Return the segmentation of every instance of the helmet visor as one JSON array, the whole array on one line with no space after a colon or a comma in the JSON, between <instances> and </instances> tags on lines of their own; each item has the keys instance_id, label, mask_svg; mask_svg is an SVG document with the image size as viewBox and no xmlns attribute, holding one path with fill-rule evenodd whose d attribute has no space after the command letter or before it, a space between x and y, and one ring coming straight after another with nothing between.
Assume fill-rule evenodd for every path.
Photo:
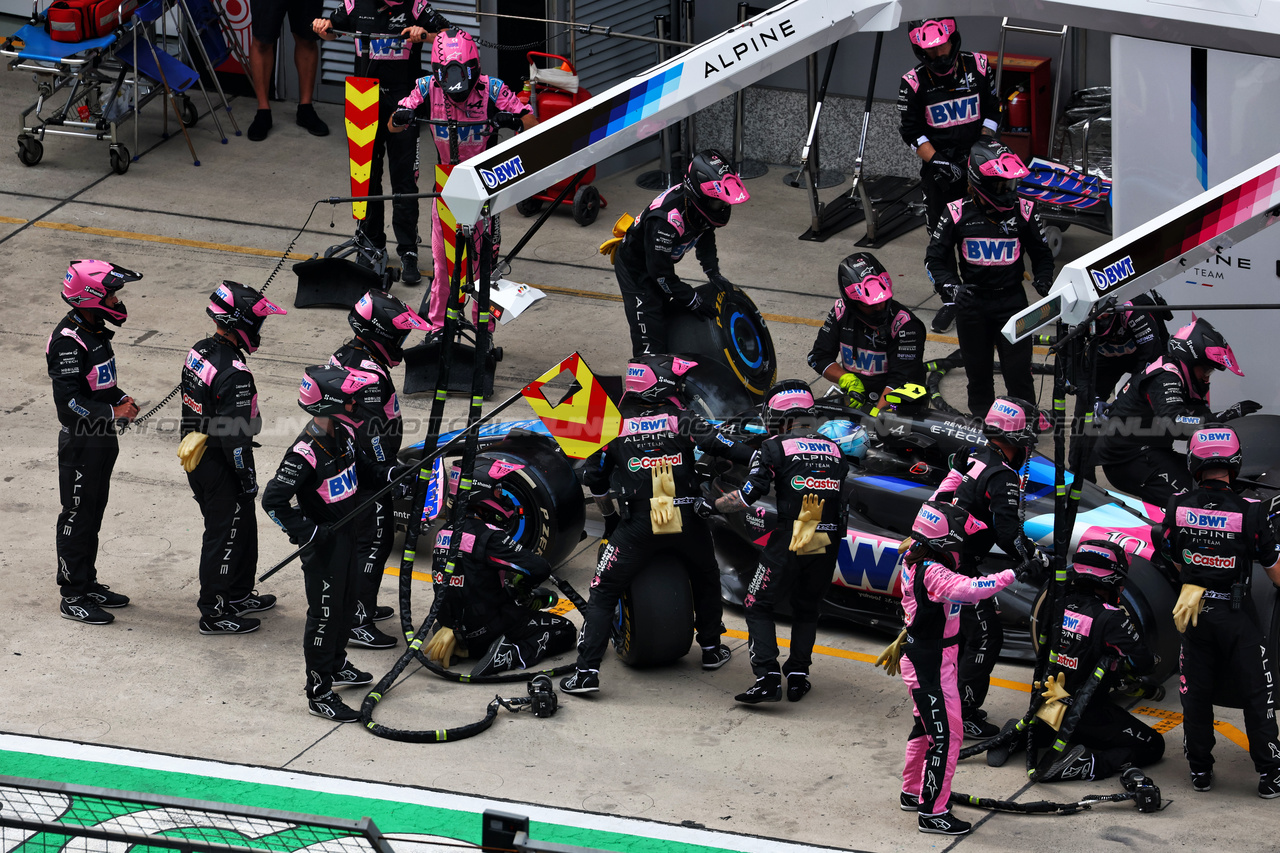
<instances>
[{"instance_id":1,"label":"helmet visor","mask_svg":"<svg viewBox=\"0 0 1280 853\"><path fill-rule=\"evenodd\" d=\"M951 18L925 20L919 26L909 30L909 39L911 43L923 49L935 48L947 43L957 29L955 20Z\"/></svg>"},{"instance_id":2,"label":"helmet visor","mask_svg":"<svg viewBox=\"0 0 1280 853\"><path fill-rule=\"evenodd\" d=\"M448 97L456 101L463 101L470 94L476 78L470 65L457 62L451 62L443 67L437 67L435 71L436 79L442 90Z\"/></svg>"}]
</instances>

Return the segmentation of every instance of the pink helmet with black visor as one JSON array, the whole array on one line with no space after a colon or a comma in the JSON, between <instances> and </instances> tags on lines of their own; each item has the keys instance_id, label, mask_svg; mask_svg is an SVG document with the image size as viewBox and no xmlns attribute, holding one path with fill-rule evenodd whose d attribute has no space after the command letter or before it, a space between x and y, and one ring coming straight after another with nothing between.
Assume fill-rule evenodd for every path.
<instances>
[{"instance_id":1,"label":"pink helmet with black visor","mask_svg":"<svg viewBox=\"0 0 1280 853\"><path fill-rule=\"evenodd\" d=\"M887 319L888 304L893 297L892 278L875 256L868 252L858 252L845 257L838 266L838 288L848 310L863 318L872 325L877 325ZM874 310L865 311L866 307Z\"/></svg>"},{"instance_id":2,"label":"pink helmet with black visor","mask_svg":"<svg viewBox=\"0 0 1280 853\"><path fill-rule=\"evenodd\" d=\"M1212 468L1220 468L1226 470L1232 480L1239 474L1243 463L1242 448L1237 434L1228 426L1217 424L1210 424L1196 431L1190 438L1187 459L1189 472L1197 479L1204 470Z\"/></svg>"},{"instance_id":3,"label":"pink helmet with black visor","mask_svg":"<svg viewBox=\"0 0 1280 853\"><path fill-rule=\"evenodd\" d=\"M1192 322L1183 327L1172 335L1168 344L1168 357L1189 366L1197 364L1210 367L1216 370L1229 370L1238 376L1245 376L1230 346L1223 335L1207 320L1193 316Z\"/></svg>"},{"instance_id":4,"label":"pink helmet with black visor","mask_svg":"<svg viewBox=\"0 0 1280 853\"><path fill-rule=\"evenodd\" d=\"M696 154L690 162L683 183L690 201L696 209L712 226L720 227L728 223L731 213L731 207L749 200L750 196L739 176L732 171L722 154L716 149L704 149Z\"/></svg>"},{"instance_id":5,"label":"pink helmet with black visor","mask_svg":"<svg viewBox=\"0 0 1280 853\"><path fill-rule=\"evenodd\" d=\"M787 422L799 417L812 416L814 412L815 401L811 390L807 383L798 379L788 379L776 383L768 389L761 405L761 413L765 428L771 434L780 432Z\"/></svg>"},{"instance_id":6,"label":"pink helmet with black visor","mask_svg":"<svg viewBox=\"0 0 1280 853\"><path fill-rule=\"evenodd\" d=\"M112 325L119 326L127 319L127 309L123 301L119 301L113 306L109 307L103 304L103 300L120 290L127 283L142 279L143 275L109 262L99 260L83 259L71 261L64 278L61 296L65 302L78 310L91 312Z\"/></svg>"},{"instance_id":7,"label":"pink helmet with black visor","mask_svg":"<svg viewBox=\"0 0 1280 853\"><path fill-rule=\"evenodd\" d=\"M374 348L389 366L397 366L403 358L402 348L410 331L428 327L426 321L396 297L384 291L370 290L352 307L348 317L349 324L358 338Z\"/></svg>"},{"instance_id":8,"label":"pink helmet with black visor","mask_svg":"<svg viewBox=\"0 0 1280 853\"><path fill-rule=\"evenodd\" d=\"M1112 596L1118 596L1126 581L1129 562L1127 553L1119 544L1107 540L1091 539L1080 542L1073 557L1072 564L1073 577L1076 583L1102 588Z\"/></svg>"},{"instance_id":9,"label":"pink helmet with black visor","mask_svg":"<svg viewBox=\"0 0 1280 853\"><path fill-rule=\"evenodd\" d=\"M354 402L354 395L366 386L377 382L377 376L366 371L328 364L310 366L305 368L299 391L299 406L310 415L324 417L338 417L351 423L346 408L346 404Z\"/></svg>"},{"instance_id":10,"label":"pink helmet with black visor","mask_svg":"<svg viewBox=\"0 0 1280 853\"><path fill-rule=\"evenodd\" d=\"M480 80L480 58L478 49L471 35L464 30L450 28L438 32L433 43L431 55L433 78L444 94L456 103L464 103Z\"/></svg>"},{"instance_id":11,"label":"pink helmet with black visor","mask_svg":"<svg viewBox=\"0 0 1280 853\"><path fill-rule=\"evenodd\" d=\"M939 75L948 75L955 68L960 50L961 39L955 19L947 17L911 21L908 25L908 36L914 53L918 60L932 72ZM946 55L934 58L927 55L926 50L940 47L950 43L950 50Z\"/></svg>"},{"instance_id":12,"label":"pink helmet with black visor","mask_svg":"<svg viewBox=\"0 0 1280 853\"><path fill-rule=\"evenodd\" d=\"M224 280L211 295L206 312L217 324L235 335L243 344L246 351L250 353L256 352L261 345L260 332L266 317L275 314L287 314L286 310L269 301L256 289L234 281Z\"/></svg>"},{"instance_id":13,"label":"pink helmet with black visor","mask_svg":"<svg viewBox=\"0 0 1280 853\"><path fill-rule=\"evenodd\" d=\"M911 527L912 550L908 553L916 557L919 553L916 546L931 550L935 558L952 568L956 566L955 557L966 537L986 528L985 524L971 516L967 511L956 505L930 500L921 505Z\"/></svg>"},{"instance_id":14,"label":"pink helmet with black visor","mask_svg":"<svg viewBox=\"0 0 1280 853\"><path fill-rule=\"evenodd\" d=\"M968 168L968 180L971 189L980 202L998 211L1010 211L1018 205L1017 184L1020 179L1030 174L1022 160L1011 150L996 140L983 137L971 147Z\"/></svg>"},{"instance_id":15,"label":"pink helmet with black visor","mask_svg":"<svg viewBox=\"0 0 1280 853\"><path fill-rule=\"evenodd\" d=\"M684 409L683 377L697 362L666 354L638 356L628 363L624 384L626 395L651 405L669 402Z\"/></svg>"},{"instance_id":16,"label":"pink helmet with black visor","mask_svg":"<svg viewBox=\"0 0 1280 853\"><path fill-rule=\"evenodd\" d=\"M995 399L984 419L983 435L1003 439L1017 446L1027 449L1033 448L1037 442L1039 434L1049 429L1051 424L1035 405L1016 397L1002 396Z\"/></svg>"}]
</instances>

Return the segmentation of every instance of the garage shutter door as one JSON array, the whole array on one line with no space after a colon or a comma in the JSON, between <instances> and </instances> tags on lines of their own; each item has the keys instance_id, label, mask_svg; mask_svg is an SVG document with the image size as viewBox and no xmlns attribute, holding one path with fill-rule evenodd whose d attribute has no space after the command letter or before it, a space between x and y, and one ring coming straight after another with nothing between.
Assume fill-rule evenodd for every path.
<instances>
[{"instance_id":1,"label":"garage shutter door","mask_svg":"<svg viewBox=\"0 0 1280 853\"><path fill-rule=\"evenodd\" d=\"M657 60L656 47L653 43L594 35L584 36L579 35L576 42L577 68L582 83L593 93L598 93L656 64ZM634 0L628 3L615 0L576 0L576 17L579 22L612 28L619 32L651 36L655 34L654 15L670 13L670 3L666 0Z\"/></svg>"}]
</instances>

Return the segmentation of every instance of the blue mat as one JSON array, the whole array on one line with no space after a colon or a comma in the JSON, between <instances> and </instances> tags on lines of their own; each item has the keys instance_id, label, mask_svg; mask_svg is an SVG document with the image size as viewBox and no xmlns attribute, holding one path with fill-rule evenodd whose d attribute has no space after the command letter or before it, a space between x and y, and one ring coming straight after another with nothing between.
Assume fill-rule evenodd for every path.
<instances>
[{"instance_id":1,"label":"blue mat","mask_svg":"<svg viewBox=\"0 0 1280 853\"><path fill-rule=\"evenodd\" d=\"M183 92L196 83L198 79L196 72L166 52L157 48L154 55L148 41L144 40L138 45L137 58L137 71L158 83L164 80L174 92ZM133 57L132 40L123 44L116 52L116 58L126 65L132 65ZM156 59L165 74L162 79L157 68Z\"/></svg>"},{"instance_id":2,"label":"blue mat","mask_svg":"<svg viewBox=\"0 0 1280 853\"><path fill-rule=\"evenodd\" d=\"M60 62L65 59L74 57L83 52L109 47L117 41L117 35L113 33L102 37L71 43L54 41L43 28L28 24L23 26L12 37L23 41L24 46L19 53L20 58L52 62Z\"/></svg>"}]
</instances>

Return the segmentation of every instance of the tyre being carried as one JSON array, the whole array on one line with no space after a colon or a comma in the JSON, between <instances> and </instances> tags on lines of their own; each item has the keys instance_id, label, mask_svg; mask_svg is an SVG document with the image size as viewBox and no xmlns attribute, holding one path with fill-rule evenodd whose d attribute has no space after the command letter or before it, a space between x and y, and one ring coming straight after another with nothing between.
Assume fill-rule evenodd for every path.
<instances>
[{"instance_id":1,"label":"tyre being carried","mask_svg":"<svg viewBox=\"0 0 1280 853\"><path fill-rule=\"evenodd\" d=\"M706 318L687 312L670 312L667 317L668 346L672 352L695 354L727 366L757 403L775 380L777 369L777 358L772 339L765 320L749 295L735 285L721 288L715 298L713 316Z\"/></svg>"}]
</instances>

